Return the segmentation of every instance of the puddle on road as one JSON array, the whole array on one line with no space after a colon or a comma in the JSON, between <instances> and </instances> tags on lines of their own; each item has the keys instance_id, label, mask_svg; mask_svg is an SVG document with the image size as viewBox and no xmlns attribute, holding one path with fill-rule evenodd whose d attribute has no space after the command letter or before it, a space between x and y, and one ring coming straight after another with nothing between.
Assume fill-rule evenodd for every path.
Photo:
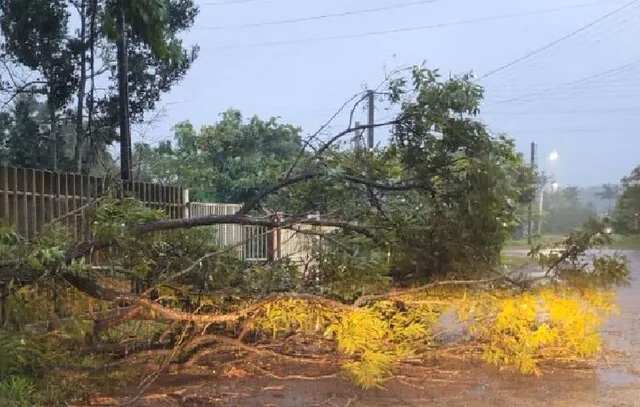
<instances>
[{"instance_id":1,"label":"puddle on road","mask_svg":"<svg viewBox=\"0 0 640 407\"><path fill-rule=\"evenodd\" d=\"M476 396L478 396L482 395L486 392L488 385L484 380L481 380L480 382L474 385L470 392L472 394Z\"/></svg>"},{"instance_id":2,"label":"puddle on road","mask_svg":"<svg viewBox=\"0 0 640 407\"><path fill-rule=\"evenodd\" d=\"M598 380L600 384L604 386L611 387L626 386L640 383L640 378L631 374L619 370L613 369L597 369Z\"/></svg>"}]
</instances>

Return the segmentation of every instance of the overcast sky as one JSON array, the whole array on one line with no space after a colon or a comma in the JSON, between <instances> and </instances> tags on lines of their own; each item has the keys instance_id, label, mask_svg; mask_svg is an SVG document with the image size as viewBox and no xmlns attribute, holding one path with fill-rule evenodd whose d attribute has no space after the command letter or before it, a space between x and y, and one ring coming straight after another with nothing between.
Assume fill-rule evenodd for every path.
<instances>
[{"instance_id":1,"label":"overcast sky","mask_svg":"<svg viewBox=\"0 0 640 407\"><path fill-rule=\"evenodd\" d=\"M474 71L479 77L514 61L606 15L629 2L624 0L539 0L535 2L500 0L332 0L314 1L274 0L199 0L201 11L193 29L185 38L186 43L199 43L201 54L184 81L162 99L166 113L154 129L143 136L144 141L153 143L171 137L170 127L181 120L189 120L198 126L215 122L220 112L231 107L238 108L246 115L281 116L282 120L300 125L307 132L314 131L346 100L365 86L379 83L386 71L402 65L422 62L447 74ZM639 86L640 60L640 6L635 3L547 49L496 72L479 82L487 89L482 118L496 131L504 131L517 140L519 150L526 152L532 140L538 144L540 162L548 169L548 155L554 148L560 153L554 171L559 183L585 186L617 181L640 162L640 105ZM294 23L245 27L251 24L376 9L386 9ZM381 104L377 119L388 115ZM342 116L333 129L346 123ZM377 132L378 141L385 136L384 132Z\"/></svg>"}]
</instances>

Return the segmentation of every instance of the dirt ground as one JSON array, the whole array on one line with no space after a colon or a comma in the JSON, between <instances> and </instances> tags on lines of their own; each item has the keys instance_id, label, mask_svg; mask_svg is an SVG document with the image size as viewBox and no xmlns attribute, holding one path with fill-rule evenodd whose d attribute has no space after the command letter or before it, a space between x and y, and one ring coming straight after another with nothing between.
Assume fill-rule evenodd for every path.
<instances>
[{"instance_id":1,"label":"dirt ground","mask_svg":"<svg viewBox=\"0 0 640 407\"><path fill-rule=\"evenodd\" d=\"M311 407L315 406L346 407L428 406L433 407L539 406L594 407L640 407L640 252L628 252L634 281L631 287L619 290L620 314L609 321L604 329L605 344L608 355L597 362L596 369L557 369L539 377L525 377L518 374L499 371L493 367L459 357L418 366L403 366L397 378L386 383L383 389L364 391L353 386L336 372L335 367L319 365L303 366L299 364L291 365L278 360L257 360L235 364L233 358L223 359L223 353L198 361L199 371L181 372L169 372L159 377L133 406L140 407L234 406L243 407ZM121 402L139 391L134 384L127 390L118 391ZM93 402L115 401L106 397Z\"/></svg>"}]
</instances>

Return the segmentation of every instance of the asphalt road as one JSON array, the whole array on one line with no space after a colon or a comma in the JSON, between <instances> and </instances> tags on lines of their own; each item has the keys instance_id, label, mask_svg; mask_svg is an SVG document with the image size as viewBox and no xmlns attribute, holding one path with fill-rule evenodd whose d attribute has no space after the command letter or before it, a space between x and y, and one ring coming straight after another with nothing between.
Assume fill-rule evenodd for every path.
<instances>
[{"instance_id":1,"label":"asphalt road","mask_svg":"<svg viewBox=\"0 0 640 407\"><path fill-rule=\"evenodd\" d=\"M630 262L630 266L640 270L640 263L635 263L631 260L639 257L640 252L631 250L598 249L586 251L583 257L584 257L585 262L589 262L590 258L599 255L613 255L618 254L627 258ZM532 264L523 266L522 268L518 268L518 272L522 274L522 277L535 278L539 278L544 277L545 271L539 266L532 261ZM526 257L529 252L529 249L505 249L502 254L513 257Z\"/></svg>"}]
</instances>

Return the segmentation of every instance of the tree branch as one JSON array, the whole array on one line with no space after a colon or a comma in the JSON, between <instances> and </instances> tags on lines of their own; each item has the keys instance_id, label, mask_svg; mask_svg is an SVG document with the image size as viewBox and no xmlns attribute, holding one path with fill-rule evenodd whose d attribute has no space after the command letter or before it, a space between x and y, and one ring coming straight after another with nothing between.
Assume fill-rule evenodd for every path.
<instances>
[{"instance_id":1,"label":"tree branch","mask_svg":"<svg viewBox=\"0 0 640 407\"><path fill-rule=\"evenodd\" d=\"M235 213L241 215L247 214L259 204L259 202L267 196L274 193L283 188L297 183L321 176L326 174L319 172L315 172L311 165L298 175L291 177L291 168L282 180L265 188L252 198L244 203L240 210ZM398 123L398 119L388 121L371 125L362 125L348 128L335 135L325 143L316 151L315 156L319 157L339 139L353 132L365 129L389 126ZM361 179L354 177L350 177L354 182L359 179L362 184ZM344 178L348 180L349 178Z\"/></svg>"},{"instance_id":2,"label":"tree branch","mask_svg":"<svg viewBox=\"0 0 640 407\"><path fill-rule=\"evenodd\" d=\"M285 175L285 179L290 177L294 170L297 165L302 158L304 154L305 149L310 146L310 144L337 116L337 115L345 109L347 105L360 96L360 101L364 100L365 96L363 92L359 92L359 93L353 96L342 105L316 132L306 139L304 144L300 150L300 151L293 163ZM360 102L356 102L356 104Z\"/></svg>"},{"instance_id":3,"label":"tree branch","mask_svg":"<svg viewBox=\"0 0 640 407\"><path fill-rule=\"evenodd\" d=\"M360 296L354 303L354 307L360 307L366 304L367 302L376 300L397 298L398 297L409 294L413 294L421 292L433 287L440 286L446 286L451 285L455 286L464 285L479 285L505 280L508 276L501 275L495 277L477 280L451 280L439 281L420 286L415 288L380 294L368 295Z\"/></svg>"},{"instance_id":4,"label":"tree branch","mask_svg":"<svg viewBox=\"0 0 640 407\"><path fill-rule=\"evenodd\" d=\"M307 171L293 177L287 176L287 177L278 182L267 187L250 199L244 203L242 207L236 212L236 215L245 215L247 214L258 205L261 200L283 188L292 185L318 177L322 174L312 171Z\"/></svg>"},{"instance_id":5,"label":"tree branch","mask_svg":"<svg viewBox=\"0 0 640 407\"><path fill-rule=\"evenodd\" d=\"M169 219L156 221L138 225L135 229L135 234L141 234L153 232L222 224L232 224L258 226L273 228L287 228L297 224L306 224L314 226L323 226L340 228L358 233L374 239L376 236L370 231L375 227L358 225L348 222L335 220L321 219L311 219L304 217L294 217L282 221L278 221L263 217L259 218L235 214L233 215L212 215L200 217L177 219Z\"/></svg>"}]
</instances>

